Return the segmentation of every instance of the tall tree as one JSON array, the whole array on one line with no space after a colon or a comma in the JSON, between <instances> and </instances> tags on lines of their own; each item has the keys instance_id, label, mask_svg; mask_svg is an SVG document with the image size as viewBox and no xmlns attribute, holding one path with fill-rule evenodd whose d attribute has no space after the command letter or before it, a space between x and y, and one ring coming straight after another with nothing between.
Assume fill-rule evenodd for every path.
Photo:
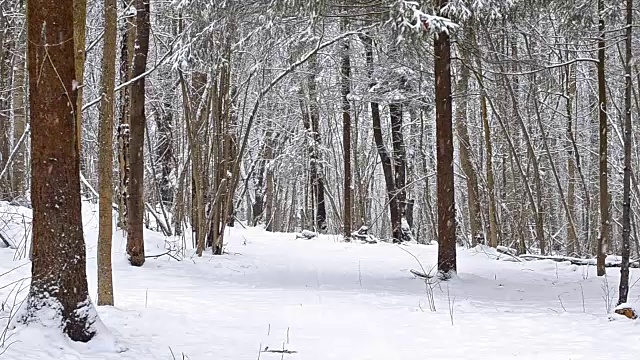
<instances>
[{"instance_id":1,"label":"tall tree","mask_svg":"<svg viewBox=\"0 0 640 360\"><path fill-rule=\"evenodd\" d=\"M630 246L631 218L631 199L630 195L631 185L631 159L632 125L631 103L632 93L632 76L631 72L632 50L633 0L626 0L626 28L625 51L625 108L624 131L624 168L623 191L623 223L622 246L622 258L618 305L627 302L629 287L629 268Z\"/></svg>"},{"instance_id":2,"label":"tall tree","mask_svg":"<svg viewBox=\"0 0 640 360\"><path fill-rule=\"evenodd\" d=\"M597 245L597 276L604 276L606 272L605 265L605 259L606 247L609 242L610 230L609 200L608 179L608 137L606 87L605 70L606 45L605 41L606 31L604 19L604 0L598 0L597 6L599 21L598 58L597 70L598 84L599 131L599 178L600 212L600 234Z\"/></svg>"},{"instance_id":3,"label":"tall tree","mask_svg":"<svg viewBox=\"0 0 640 360\"><path fill-rule=\"evenodd\" d=\"M40 322L42 316L57 316L62 329L72 340L85 342L91 340L96 333L94 325L99 320L88 294L86 274L86 253L82 225L79 172L80 168L80 158L77 146L78 136L75 120L78 83L75 74L73 31L73 0L30 0L27 12L28 34L28 64L32 134L31 149L32 153L31 194L33 209L33 248L32 279L25 312L21 319L23 323Z\"/></svg>"},{"instance_id":4,"label":"tall tree","mask_svg":"<svg viewBox=\"0 0 640 360\"><path fill-rule=\"evenodd\" d=\"M82 85L84 81L85 54L86 30L87 0L73 0L73 11L74 41L76 54L75 59L75 63L76 81ZM77 111L76 116L76 130L79 135L77 144L78 150L81 156L81 163L84 161L82 155L82 111ZM77 92L77 107L81 110L83 101L83 86L80 86Z\"/></svg>"},{"instance_id":5,"label":"tall tree","mask_svg":"<svg viewBox=\"0 0 640 360\"><path fill-rule=\"evenodd\" d=\"M573 137L573 111L574 96L576 89L576 82L575 73L572 66L567 66L565 71L566 91L566 96L567 127L566 132L567 138L566 142L567 160L567 168L568 186L567 199L568 207L571 213L569 216L574 219L576 218L575 203L575 188L576 166L576 161L574 154L572 141ZM569 231L566 244L567 248L567 255L579 253L579 245L577 235L575 231Z\"/></svg>"},{"instance_id":6,"label":"tall tree","mask_svg":"<svg viewBox=\"0 0 640 360\"><path fill-rule=\"evenodd\" d=\"M343 234L345 241L350 241L351 237L352 217L352 180L351 157L351 106L348 97L351 90L351 68L349 50L350 52L350 39L346 38L342 41L341 52L341 65L340 69L341 81L342 116L343 122L343 148L344 180L343 189L344 199L343 204L344 208L343 213ZM342 32L346 31L346 18L342 18L341 23Z\"/></svg>"},{"instance_id":7,"label":"tall tree","mask_svg":"<svg viewBox=\"0 0 640 360\"><path fill-rule=\"evenodd\" d=\"M114 305L112 277L111 256L113 225L112 213L113 193L113 135L115 95L114 91L117 32L117 5L116 0L104 0L104 11L105 27L102 72L102 99L100 105L100 114L101 118L99 132L100 146L99 153L99 219L98 242L98 305Z\"/></svg>"},{"instance_id":8,"label":"tall tree","mask_svg":"<svg viewBox=\"0 0 640 360\"><path fill-rule=\"evenodd\" d=\"M119 175L118 188L118 223L119 227L125 230L127 229L128 207L127 200L129 196L130 164L129 152L130 144L130 128L131 92L131 86L129 85L124 87L120 93L120 107L119 122L117 131L118 147L118 170ZM122 35L120 61L120 83L126 83L131 79L136 27L135 29L135 14L130 13L130 6L124 9L125 15L125 21Z\"/></svg>"},{"instance_id":9,"label":"tall tree","mask_svg":"<svg viewBox=\"0 0 640 360\"><path fill-rule=\"evenodd\" d=\"M393 235L394 241L406 241L410 239L408 226L406 222L407 206L406 175L406 153L402 131L403 127L403 103L389 103L390 120L391 126L393 163L394 187L394 196L397 202L398 213L396 219L392 219Z\"/></svg>"},{"instance_id":10,"label":"tall tree","mask_svg":"<svg viewBox=\"0 0 640 360\"><path fill-rule=\"evenodd\" d=\"M314 224L318 232L326 232L327 228L327 217L325 199L325 180L323 175L323 171L321 151L322 140L320 132L320 114L318 100L316 77L319 73L317 56L314 56L309 59L309 73L307 77L308 101L308 110L303 109L303 121L306 129L310 132L312 139L309 148L310 170L310 178L315 210Z\"/></svg>"},{"instance_id":11,"label":"tall tree","mask_svg":"<svg viewBox=\"0 0 640 360\"><path fill-rule=\"evenodd\" d=\"M8 108L10 94L4 92L0 94L0 126L0 200L11 200L10 184L8 176L3 172L3 168L9 166L10 143L10 118ZM12 50L8 43L7 35L9 34L9 23L5 14L7 5L3 2L0 7L0 86L10 85L5 83L10 77L9 55Z\"/></svg>"},{"instance_id":12,"label":"tall tree","mask_svg":"<svg viewBox=\"0 0 640 360\"><path fill-rule=\"evenodd\" d=\"M480 198L479 195L477 175L472 160L472 146L467 126L467 102L458 105L456 110L456 130L459 146L459 153L460 163L466 177L466 184L468 204L469 224L472 240L472 242L475 246L483 233L482 228ZM470 72L469 65L462 64L459 73L458 88L459 96L468 96ZM468 42L472 42L473 31L466 32ZM463 49L460 51L465 58L465 62L468 62L468 52Z\"/></svg>"},{"instance_id":13,"label":"tall tree","mask_svg":"<svg viewBox=\"0 0 640 360\"><path fill-rule=\"evenodd\" d=\"M128 207L127 252L131 266L142 266L145 260L144 251L143 225L144 211L144 159L143 155L144 135L146 125L145 108L145 79L142 75L146 72L147 57L149 46L150 22L150 0L136 0L135 5L136 13L136 37L134 50L132 78L139 78L132 83L131 92L130 137L129 157L130 161L130 175L129 192L127 202Z\"/></svg>"},{"instance_id":14,"label":"tall tree","mask_svg":"<svg viewBox=\"0 0 640 360\"><path fill-rule=\"evenodd\" d=\"M26 103L27 99L27 87L25 83L26 79L25 75L26 69L26 47L22 47L26 42L26 31L20 31L19 44L14 57L13 64L14 71L13 78L13 114L14 116L13 143L16 148L16 152L12 169L12 190L14 198L25 197L27 168L26 160L26 137L23 138L27 129ZM20 12L24 11L24 5L20 3Z\"/></svg>"},{"instance_id":15,"label":"tall tree","mask_svg":"<svg viewBox=\"0 0 640 360\"><path fill-rule=\"evenodd\" d=\"M378 101L371 101L370 106L373 135L375 144L382 166L388 200L392 229L396 228L395 224L401 223L397 197L395 195L395 184L392 161L391 157L385 145L382 131L380 107ZM369 79L369 90L373 89L376 85L374 77L374 63L373 40L368 33L360 36L365 48L365 58L367 66L367 75ZM392 232L392 239L399 239L398 234Z\"/></svg>"},{"instance_id":16,"label":"tall tree","mask_svg":"<svg viewBox=\"0 0 640 360\"><path fill-rule=\"evenodd\" d=\"M160 200L166 206L170 206L174 199L174 190L171 177L175 170L173 162L174 160L174 155L172 131L173 127L173 106L170 100L166 100L162 109L155 118L155 120L158 136L158 144L156 150L156 155L160 164L160 177L159 181L160 193Z\"/></svg>"},{"instance_id":17,"label":"tall tree","mask_svg":"<svg viewBox=\"0 0 640 360\"><path fill-rule=\"evenodd\" d=\"M396 200L397 212L391 219L393 238L393 242L399 242L406 241L411 239L410 230L406 221L407 207L406 172L407 167L406 152L403 135L403 116L404 103L393 98L389 105L389 115L391 126L393 175L394 187L393 196ZM406 90L406 86L407 78L402 74L398 74L394 76L397 83L397 89L401 91ZM398 61L398 50L394 45L389 52L392 59Z\"/></svg>"},{"instance_id":18,"label":"tall tree","mask_svg":"<svg viewBox=\"0 0 640 360\"><path fill-rule=\"evenodd\" d=\"M448 31L442 31L435 34L434 47L434 64L436 101L437 182L438 234L438 271L442 277L446 278L456 271L456 231L453 159L454 152L452 128L452 114L451 73L450 69L451 59L451 46ZM449 0L439 0L439 7L441 12L447 5Z\"/></svg>"}]
</instances>

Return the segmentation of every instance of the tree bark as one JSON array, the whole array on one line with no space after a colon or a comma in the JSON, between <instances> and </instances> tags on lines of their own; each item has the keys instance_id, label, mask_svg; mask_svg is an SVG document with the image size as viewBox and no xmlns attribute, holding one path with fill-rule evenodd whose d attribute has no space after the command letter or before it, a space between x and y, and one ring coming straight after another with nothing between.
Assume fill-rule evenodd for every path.
<instances>
[{"instance_id":1,"label":"tree bark","mask_svg":"<svg viewBox=\"0 0 640 360\"><path fill-rule=\"evenodd\" d=\"M629 285L629 268L630 246L631 218L631 175L632 171L631 167L632 125L631 103L632 91L632 76L631 72L632 52L632 35L633 13L633 0L626 0L626 20L625 63L625 107L624 130L624 167L623 190L623 218L622 251L621 274L619 288L619 294L618 305L626 303L628 299Z\"/></svg>"},{"instance_id":2,"label":"tree bark","mask_svg":"<svg viewBox=\"0 0 640 360\"><path fill-rule=\"evenodd\" d=\"M403 105L399 103L390 103L389 107L392 139L393 155L394 194L397 204L398 212L396 222L392 224L392 228L394 240L401 241L406 241L410 240L410 229L405 229L406 219L407 200L406 189L406 152L402 133L403 121Z\"/></svg>"},{"instance_id":3,"label":"tree bark","mask_svg":"<svg viewBox=\"0 0 640 360\"><path fill-rule=\"evenodd\" d=\"M129 196L127 200L128 207L127 252L131 266L141 266L145 263L143 230L144 206L144 161L143 152L145 127L146 122L145 113L145 76L132 83L131 92L130 137L130 146L129 150L131 179L129 185ZM150 9L149 0L136 0L136 36L132 77L135 78L143 74L146 70L147 57L149 45L150 21Z\"/></svg>"},{"instance_id":4,"label":"tree bark","mask_svg":"<svg viewBox=\"0 0 640 360\"><path fill-rule=\"evenodd\" d=\"M86 26L87 4L87 0L73 0L73 16L74 38L75 50L76 54L75 59L75 79L79 86L77 93L77 108L82 110L83 96L84 72L86 37ZM77 148L81 158L81 169L84 167L82 153L82 111L78 110L76 114L76 129L78 136Z\"/></svg>"},{"instance_id":5,"label":"tree bark","mask_svg":"<svg viewBox=\"0 0 640 360\"><path fill-rule=\"evenodd\" d=\"M21 51L15 56L13 93L14 125L13 143L18 146L14 161L12 168L12 197L15 198L25 197L26 187L25 181L27 173L26 164L26 142L19 144L20 139L27 127L26 108L25 104L27 99L27 87L25 83L25 70L26 63L24 55L24 48L20 47ZM27 34L23 31L20 37L20 43L23 44Z\"/></svg>"},{"instance_id":6,"label":"tree bark","mask_svg":"<svg viewBox=\"0 0 640 360\"><path fill-rule=\"evenodd\" d=\"M10 127L9 112L4 110L9 108L9 94L4 93L0 93L0 109L4 109L0 113L0 169L9 165L8 163L11 149L10 148ZM10 79L10 64L8 64L8 56L12 50L7 43L8 25L3 2L0 6L0 44L1 48L0 59L0 86L4 87L5 85L10 86L10 84L5 84L5 79ZM11 200L12 196L8 174L0 174L0 200Z\"/></svg>"},{"instance_id":7,"label":"tree bark","mask_svg":"<svg viewBox=\"0 0 640 360\"><path fill-rule=\"evenodd\" d=\"M351 90L351 72L350 57L349 53L350 49L350 38L344 38L341 49L341 65L340 69L341 81L342 116L343 122L343 156L344 174L343 193L344 197L343 202L343 231L344 241L351 241L352 223L352 180L351 157L351 106L348 97ZM346 31L346 18L342 18L341 23L342 31Z\"/></svg>"},{"instance_id":8,"label":"tree bark","mask_svg":"<svg viewBox=\"0 0 640 360\"><path fill-rule=\"evenodd\" d=\"M568 181L567 202L571 218L576 219L575 190L576 178L576 158L574 152L572 141L573 137L573 107L576 89L575 71L572 66L568 66L565 72L566 89L567 95L566 101L567 121L567 141L565 146L567 150L567 173ZM570 256L580 253L580 246L576 232L571 231L568 235L567 240L567 254Z\"/></svg>"},{"instance_id":9,"label":"tree bark","mask_svg":"<svg viewBox=\"0 0 640 360\"><path fill-rule=\"evenodd\" d=\"M452 127L452 107L450 66L451 62L451 53L450 38L448 32L437 33L434 42L434 59L436 116L437 162L437 180L438 234L438 271L441 277L447 278L456 272L456 230L454 184L453 157L454 153ZM448 4L448 0L439 0L440 10Z\"/></svg>"},{"instance_id":10,"label":"tree bark","mask_svg":"<svg viewBox=\"0 0 640 360\"><path fill-rule=\"evenodd\" d=\"M99 320L88 295L86 272L86 253L82 225L80 189L80 158L77 146L78 136L75 119L77 100L77 84L74 63L75 55L73 37L73 0L30 0L27 12L28 36L28 60L32 138L31 144L32 162L33 247L32 278L25 312L21 320L25 323L38 322L54 314L59 318L60 326L72 341L88 342L97 333L93 324Z\"/></svg>"},{"instance_id":11,"label":"tree bark","mask_svg":"<svg viewBox=\"0 0 640 360\"><path fill-rule=\"evenodd\" d=\"M113 134L115 95L114 91L115 85L115 72L117 29L117 5L116 0L104 0L104 7L105 31L104 38L102 87L102 99L100 105L100 118L99 139L100 143L99 154L99 220L98 243L98 305L114 305L111 256L112 248L113 218L112 220L113 188Z\"/></svg>"},{"instance_id":12,"label":"tree bark","mask_svg":"<svg viewBox=\"0 0 640 360\"><path fill-rule=\"evenodd\" d=\"M129 150L130 144L130 121L131 99L131 85L124 87L120 93L120 117L117 131L118 147L118 167L119 171L118 192L118 224L121 229L127 230L128 207L127 200L129 196L130 166ZM126 17L122 37L120 63L120 79L121 83L127 83L131 78L135 36L135 16L128 13L129 9L125 8Z\"/></svg>"},{"instance_id":13,"label":"tree bark","mask_svg":"<svg viewBox=\"0 0 640 360\"><path fill-rule=\"evenodd\" d=\"M607 115L606 87L605 70L605 35L605 24L603 16L604 6L603 0L598 0L599 31L600 33L598 43L598 60L597 71L598 83L599 133L599 186L600 208L600 234L597 245L597 276L604 276L606 272L605 265L606 246L609 241L609 216L608 165L608 138Z\"/></svg>"}]
</instances>

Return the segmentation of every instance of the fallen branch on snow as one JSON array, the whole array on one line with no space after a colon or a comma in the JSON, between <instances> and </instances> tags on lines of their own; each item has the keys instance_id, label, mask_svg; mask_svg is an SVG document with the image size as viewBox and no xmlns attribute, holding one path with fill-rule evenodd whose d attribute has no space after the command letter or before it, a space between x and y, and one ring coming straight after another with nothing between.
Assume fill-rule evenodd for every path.
<instances>
[{"instance_id":1,"label":"fallen branch on snow","mask_svg":"<svg viewBox=\"0 0 640 360\"><path fill-rule=\"evenodd\" d=\"M546 256L530 254L523 254L518 257L527 261L546 260L551 260L557 262L569 262L574 265L589 266L597 266L597 259L585 259L572 257L562 256ZM621 261L607 261L605 264L606 267L621 267ZM630 267L636 268L640 267L640 258L635 260L630 260Z\"/></svg>"}]
</instances>

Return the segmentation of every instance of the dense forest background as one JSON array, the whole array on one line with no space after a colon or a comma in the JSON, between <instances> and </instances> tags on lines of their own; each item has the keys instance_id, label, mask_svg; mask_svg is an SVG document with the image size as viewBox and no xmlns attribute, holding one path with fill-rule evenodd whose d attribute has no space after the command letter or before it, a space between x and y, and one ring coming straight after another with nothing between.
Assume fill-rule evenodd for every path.
<instances>
[{"instance_id":1,"label":"dense forest background","mask_svg":"<svg viewBox=\"0 0 640 360\"><path fill-rule=\"evenodd\" d=\"M282 0L228 1L117 1L117 18L105 18L103 1L88 0L85 10L74 8L74 36L79 36L75 75L80 75L78 96L82 194L95 202L106 187L115 189L112 206L119 211L118 225L126 229L128 218L169 235L179 235L202 251L208 247L221 254L225 227L240 221L276 232L312 231L350 236L369 234L379 239L428 243L439 238L438 218L454 215L456 242L469 246L478 243L515 248L520 253L558 254L587 257L600 253L621 254L622 239L626 77L631 81L630 114L638 115L640 80L635 62L630 62L627 77L625 43L627 28L622 1L462 0L419 3L405 0L312 1ZM29 204L30 175L29 112L24 0L9 0L1 2L0 33L0 199ZM115 77L115 121L102 131L104 78ZM640 187L631 173L630 252L640 258L636 221ZM449 107L453 143L447 140L446 118L437 118L438 90ZM451 176L456 191L439 190L441 176ZM438 203L444 193L455 194L455 209ZM631 168L637 168L637 146L631 146ZM100 171L113 172L106 185L100 183ZM448 161L452 155L452 173L437 166ZM100 168L101 151L112 161ZM448 86L438 69L451 72ZM116 36L107 33L110 24L118 27ZM630 39L632 49L639 40L636 33ZM126 204L128 196L138 203L132 208ZM630 133L631 144L636 144L638 133ZM138 187L130 181L143 178Z\"/></svg>"}]
</instances>

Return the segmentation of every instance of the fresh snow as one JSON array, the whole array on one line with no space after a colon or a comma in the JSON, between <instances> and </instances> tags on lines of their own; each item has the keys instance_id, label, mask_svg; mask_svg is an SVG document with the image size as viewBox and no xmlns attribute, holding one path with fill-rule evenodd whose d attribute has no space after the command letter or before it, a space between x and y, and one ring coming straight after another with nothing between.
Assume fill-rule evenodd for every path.
<instances>
[{"instance_id":1,"label":"fresh snow","mask_svg":"<svg viewBox=\"0 0 640 360\"><path fill-rule=\"evenodd\" d=\"M340 359L412 360L418 359L636 359L640 351L640 323L613 314L617 297L619 268L607 268L607 278L596 278L594 266L578 266L549 260L518 262L489 248L458 249L458 277L444 283L432 285L436 312L430 311L425 283L411 274L410 269L430 271L436 263L437 245L410 245L343 243L338 236L321 235L313 240L296 239L296 234L270 233L258 228L235 226L227 236L226 255L197 257L188 248L184 260L179 262L168 256L148 259L142 269L129 266L124 255L125 239L120 232L114 233L114 265L115 307L98 307L104 327L94 341L87 344L71 343L56 329L34 325L11 328L1 335L5 342L0 359L136 359L210 359L222 360L259 359L321 360ZM25 230L30 234L30 210L0 203L0 232L11 237L18 249L0 248L0 300L5 303L0 310L0 330L4 328L26 292L30 268L25 256ZM91 297L96 300L97 207L85 202L83 212L88 254L87 268ZM147 255L164 254L168 242L183 243L178 239L169 239L148 230L145 234ZM640 298L639 286L632 286L628 304L637 307ZM631 269L631 285L640 278L640 271ZM294 351L290 354L258 352L265 349ZM16 296L16 285L24 290Z\"/></svg>"}]
</instances>

